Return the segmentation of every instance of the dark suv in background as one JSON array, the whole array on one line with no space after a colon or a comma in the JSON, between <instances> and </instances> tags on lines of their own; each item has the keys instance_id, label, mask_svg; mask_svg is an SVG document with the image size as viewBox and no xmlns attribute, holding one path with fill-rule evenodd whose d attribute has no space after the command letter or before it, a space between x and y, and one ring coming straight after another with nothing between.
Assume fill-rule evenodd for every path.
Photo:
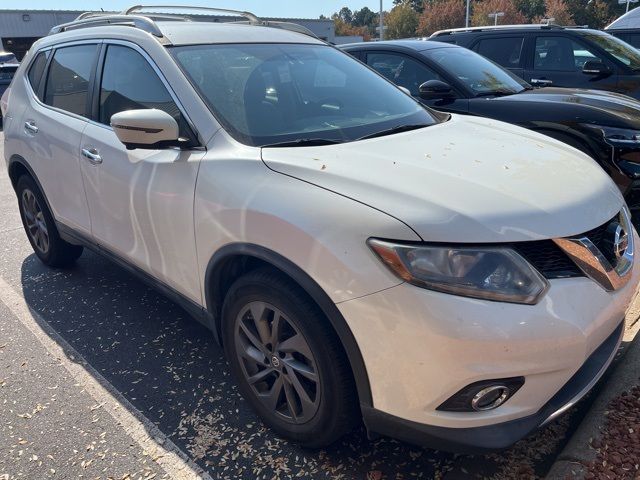
<instances>
[{"instance_id":1,"label":"dark suv in background","mask_svg":"<svg viewBox=\"0 0 640 480\"><path fill-rule=\"evenodd\" d=\"M640 102L626 96L604 91L550 87L534 88L502 67L470 50L457 46L440 42L416 40L397 40L378 42L361 42L340 47L408 92L426 106L442 111L486 117L514 124L550 136L584 152L596 160L614 180L624 195L633 215L634 224L640 229Z\"/></svg>"},{"instance_id":2,"label":"dark suv in background","mask_svg":"<svg viewBox=\"0 0 640 480\"><path fill-rule=\"evenodd\" d=\"M622 93L640 100L640 52L623 41L602 31L573 27L562 27L554 25L520 25L446 30L434 33L429 40L452 43L468 48L494 61L535 86L548 86L599 89Z\"/></svg>"}]
</instances>

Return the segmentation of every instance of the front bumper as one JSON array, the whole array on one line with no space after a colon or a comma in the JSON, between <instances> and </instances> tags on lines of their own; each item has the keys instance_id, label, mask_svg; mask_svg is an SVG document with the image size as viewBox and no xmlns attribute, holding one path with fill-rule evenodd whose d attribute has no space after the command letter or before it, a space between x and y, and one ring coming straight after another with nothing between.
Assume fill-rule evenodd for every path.
<instances>
[{"instance_id":1,"label":"front bumper","mask_svg":"<svg viewBox=\"0 0 640 480\"><path fill-rule=\"evenodd\" d=\"M559 391L536 413L525 417L501 423L478 427L462 428L451 428L426 425L406 420L369 407L363 407L363 418L368 431L397 438L401 440L431 448L463 453L476 453L507 448L533 431L562 414L588 393L605 372L613 360L620 344L624 330L623 321L610 336L594 351L583 365Z\"/></svg>"},{"instance_id":2,"label":"front bumper","mask_svg":"<svg viewBox=\"0 0 640 480\"><path fill-rule=\"evenodd\" d=\"M615 352L623 327L621 322L635 296L640 278L640 262L636 262L628 283L617 291L607 292L588 277L553 279L549 290L537 305L521 305L486 301L444 294L404 284L337 305L355 337L365 364L371 391L372 405L363 406L364 420L371 431L443 449L468 450L474 447L493 449L506 447L577 401L603 373ZM521 388L501 406L492 410L472 412L437 410L442 403L468 385L476 382L524 376L525 381Z\"/></svg>"}]
</instances>

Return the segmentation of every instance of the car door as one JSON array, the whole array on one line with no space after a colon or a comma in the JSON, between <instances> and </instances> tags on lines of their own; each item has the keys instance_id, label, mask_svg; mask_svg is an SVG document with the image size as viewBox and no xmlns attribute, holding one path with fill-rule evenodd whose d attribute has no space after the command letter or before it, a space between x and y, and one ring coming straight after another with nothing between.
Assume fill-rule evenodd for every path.
<instances>
[{"instance_id":1,"label":"car door","mask_svg":"<svg viewBox=\"0 0 640 480\"><path fill-rule=\"evenodd\" d=\"M62 46L55 49L38 53L30 67L28 78L33 94L20 120L24 143L24 156L36 174L56 220L86 235L90 235L91 230L90 219L81 172L79 151L83 132L88 122L90 88L98 55L99 43L94 42Z\"/></svg>"},{"instance_id":2,"label":"car door","mask_svg":"<svg viewBox=\"0 0 640 480\"><path fill-rule=\"evenodd\" d=\"M525 73L525 79L535 86L549 86L611 90L616 90L617 76L614 74L606 76L594 76L583 73L583 66L588 61L600 61L610 68L613 73L617 70L616 66L597 50L580 40L571 36L554 34L536 34L534 40L528 67Z\"/></svg>"},{"instance_id":3,"label":"car door","mask_svg":"<svg viewBox=\"0 0 640 480\"><path fill-rule=\"evenodd\" d=\"M366 56L366 64L397 85L406 88L415 99L428 106L443 111L464 113L468 112L468 100L457 94L450 98L442 99L422 99L418 91L421 84L429 80L438 80L443 81L451 85L451 82L422 61L402 53L387 51L367 51Z\"/></svg>"},{"instance_id":4,"label":"car door","mask_svg":"<svg viewBox=\"0 0 640 480\"><path fill-rule=\"evenodd\" d=\"M525 35L514 35L502 36L498 36L482 37L473 45L472 50L479 54L508 69L517 76L522 77L524 70L524 58L523 51Z\"/></svg>"},{"instance_id":5,"label":"car door","mask_svg":"<svg viewBox=\"0 0 640 480\"><path fill-rule=\"evenodd\" d=\"M97 243L107 251L150 274L161 282L199 304L201 299L197 270L193 217L193 198L199 163L204 154L203 149L183 149L172 148L153 150L139 149L127 150L117 137L110 125L111 115L126 110L152 108L161 109L175 118L180 128L180 135L195 142L196 134L161 74L142 50L131 44L105 42L98 68L98 75L92 114L95 121L88 125L82 138L83 172L87 188L87 197L92 220L92 231Z\"/></svg>"}]
</instances>

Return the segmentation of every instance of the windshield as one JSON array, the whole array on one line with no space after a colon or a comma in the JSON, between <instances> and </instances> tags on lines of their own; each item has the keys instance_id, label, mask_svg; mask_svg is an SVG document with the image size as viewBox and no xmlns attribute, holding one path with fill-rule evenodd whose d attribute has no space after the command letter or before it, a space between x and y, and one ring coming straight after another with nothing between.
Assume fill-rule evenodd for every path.
<instances>
[{"instance_id":1,"label":"windshield","mask_svg":"<svg viewBox=\"0 0 640 480\"><path fill-rule=\"evenodd\" d=\"M491 61L472 51L462 48L438 48L431 50L423 51L422 54L441 66L446 72L455 77L476 96L491 94L508 94L519 93L528 87L527 83Z\"/></svg>"},{"instance_id":2,"label":"windshield","mask_svg":"<svg viewBox=\"0 0 640 480\"><path fill-rule=\"evenodd\" d=\"M234 138L248 145L259 146L296 142L300 145L351 141L387 130L411 126L429 126L439 121L437 117L390 83L351 57L327 45L291 44L212 44L170 48L171 52L217 118Z\"/></svg>"},{"instance_id":3,"label":"windshield","mask_svg":"<svg viewBox=\"0 0 640 480\"><path fill-rule=\"evenodd\" d=\"M633 70L640 70L640 52L625 42L611 35L607 34L584 33L584 37L597 45L613 56L621 62Z\"/></svg>"}]
</instances>

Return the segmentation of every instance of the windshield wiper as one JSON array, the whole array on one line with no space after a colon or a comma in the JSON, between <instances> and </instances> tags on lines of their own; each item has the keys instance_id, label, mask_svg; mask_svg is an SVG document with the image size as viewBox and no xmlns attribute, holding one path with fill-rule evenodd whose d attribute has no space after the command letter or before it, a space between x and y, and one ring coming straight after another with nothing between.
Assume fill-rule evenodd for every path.
<instances>
[{"instance_id":1,"label":"windshield wiper","mask_svg":"<svg viewBox=\"0 0 640 480\"><path fill-rule=\"evenodd\" d=\"M358 138L357 140L363 140L378 137L394 134L426 127L430 125L427 124L410 124L406 125L398 125L391 128L374 133Z\"/></svg>"},{"instance_id":2,"label":"windshield wiper","mask_svg":"<svg viewBox=\"0 0 640 480\"><path fill-rule=\"evenodd\" d=\"M337 144L343 143L343 140L337 140L317 138L303 138L290 141L277 142L272 144L261 145L262 148L277 147L286 147L309 146L319 146Z\"/></svg>"},{"instance_id":3,"label":"windshield wiper","mask_svg":"<svg viewBox=\"0 0 640 480\"><path fill-rule=\"evenodd\" d=\"M482 92L475 95L475 97L496 96L505 96L514 94L517 92L500 90L496 90L494 91Z\"/></svg>"}]
</instances>

